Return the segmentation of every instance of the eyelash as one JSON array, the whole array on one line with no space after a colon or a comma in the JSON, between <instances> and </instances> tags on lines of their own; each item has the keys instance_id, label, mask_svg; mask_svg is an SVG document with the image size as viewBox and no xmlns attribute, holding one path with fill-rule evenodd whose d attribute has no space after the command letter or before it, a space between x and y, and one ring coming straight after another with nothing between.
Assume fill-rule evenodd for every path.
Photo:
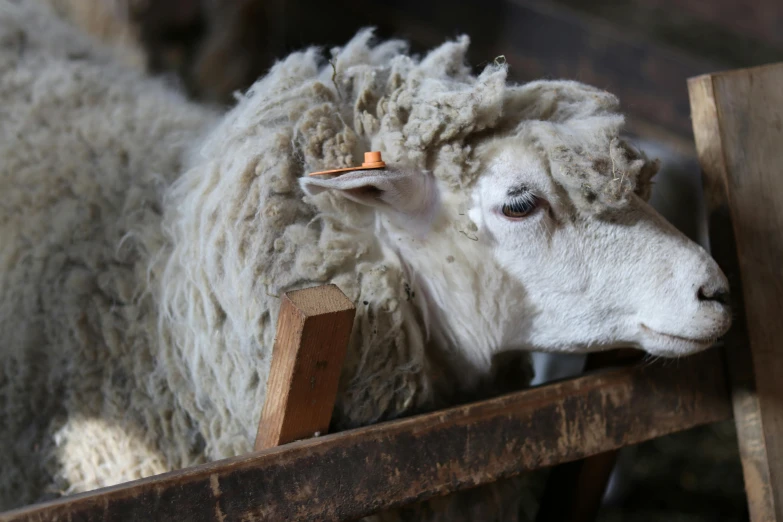
<instances>
[{"instance_id":1,"label":"eyelash","mask_svg":"<svg viewBox=\"0 0 783 522\"><path fill-rule=\"evenodd\" d=\"M540 205L540 200L533 193L526 193L521 196L515 198L508 203L504 204L501 210L502 214L507 217L513 219L520 219L529 215L537 209Z\"/></svg>"}]
</instances>

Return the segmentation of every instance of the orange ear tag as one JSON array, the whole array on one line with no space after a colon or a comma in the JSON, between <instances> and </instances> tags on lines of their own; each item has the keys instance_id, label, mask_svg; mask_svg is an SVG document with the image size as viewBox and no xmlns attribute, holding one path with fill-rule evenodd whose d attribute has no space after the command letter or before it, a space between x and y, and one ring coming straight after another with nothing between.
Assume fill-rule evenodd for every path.
<instances>
[{"instance_id":1,"label":"orange ear tag","mask_svg":"<svg viewBox=\"0 0 783 522\"><path fill-rule=\"evenodd\" d=\"M314 172L309 174L309 176L328 175L340 174L346 172L359 170L382 169L387 165L382 161L381 152L377 151L372 152L366 152L364 155L364 161L361 166L338 169Z\"/></svg>"}]
</instances>

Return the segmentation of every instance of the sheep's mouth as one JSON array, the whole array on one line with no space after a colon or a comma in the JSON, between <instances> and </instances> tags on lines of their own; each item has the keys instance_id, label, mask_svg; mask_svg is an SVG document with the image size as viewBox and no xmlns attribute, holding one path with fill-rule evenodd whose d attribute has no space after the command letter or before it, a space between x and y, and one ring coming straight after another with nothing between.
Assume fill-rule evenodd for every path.
<instances>
[{"instance_id":1,"label":"sheep's mouth","mask_svg":"<svg viewBox=\"0 0 783 522\"><path fill-rule=\"evenodd\" d=\"M669 339L692 344L705 345L711 345L718 339L714 336L702 338L693 338L660 332L652 329L643 323L639 324L645 332L653 335Z\"/></svg>"}]
</instances>

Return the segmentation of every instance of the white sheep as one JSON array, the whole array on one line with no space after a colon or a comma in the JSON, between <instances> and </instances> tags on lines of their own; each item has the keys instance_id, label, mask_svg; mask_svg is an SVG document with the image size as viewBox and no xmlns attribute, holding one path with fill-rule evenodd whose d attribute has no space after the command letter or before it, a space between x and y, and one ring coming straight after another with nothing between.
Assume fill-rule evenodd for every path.
<instances>
[{"instance_id":1,"label":"white sheep","mask_svg":"<svg viewBox=\"0 0 783 522\"><path fill-rule=\"evenodd\" d=\"M618 137L624 122L614 95L575 82L553 81L508 85L505 64L491 64L476 78L465 64L467 37L447 43L420 59L409 56L402 41L372 44L370 31L362 32L325 62L316 48L290 55L254 84L223 117L189 102L171 88L119 63L111 53L31 2L0 2L0 459L0 508L96 488L250 451L263 404L280 293L331 281L359 306L333 418L335 430L371 423L479 396L491 386L494 360L511 351L592 351L630 344L666 357L703 350L729 326L725 277L705 251L676 231L645 203L656 166ZM355 165L367 150L382 150L388 169L309 178L307 172ZM522 364L517 387L526 385L531 375Z\"/></svg>"}]
</instances>

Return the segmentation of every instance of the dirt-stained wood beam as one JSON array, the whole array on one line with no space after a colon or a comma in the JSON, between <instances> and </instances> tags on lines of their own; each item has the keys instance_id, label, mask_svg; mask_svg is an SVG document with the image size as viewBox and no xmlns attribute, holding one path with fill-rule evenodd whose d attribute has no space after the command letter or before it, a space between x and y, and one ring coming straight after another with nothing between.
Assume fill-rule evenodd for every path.
<instances>
[{"instance_id":1,"label":"dirt-stained wood beam","mask_svg":"<svg viewBox=\"0 0 783 522\"><path fill-rule=\"evenodd\" d=\"M282 298L265 401L255 442L256 451L327 433L338 388L339 379L355 315L355 305L334 285L325 285L286 293Z\"/></svg>"},{"instance_id":2,"label":"dirt-stained wood beam","mask_svg":"<svg viewBox=\"0 0 783 522\"><path fill-rule=\"evenodd\" d=\"M783 342L783 322L780 317L783 306L783 88L783 68L780 64L690 78L689 86L694 132L703 175L710 220L710 238L713 254L729 277L737 316L732 329L726 337L726 358L732 385L733 403L750 514L752 522L783 521Z\"/></svg>"},{"instance_id":3,"label":"dirt-stained wood beam","mask_svg":"<svg viewBox=\"0 0 783 522\"><path fill-rule=\"evenodd\" d=\"M0 522L67 520L91 521L184 520L195 521L244 520L350 520L384 509L497 480L528 470L582 458L699 425L731 418L731 408L719 352L712 350L689 358L652 365L618 369L424 415L292 443L258 453L217 462L0 514Z\"/></svg>"}]
</instances>

